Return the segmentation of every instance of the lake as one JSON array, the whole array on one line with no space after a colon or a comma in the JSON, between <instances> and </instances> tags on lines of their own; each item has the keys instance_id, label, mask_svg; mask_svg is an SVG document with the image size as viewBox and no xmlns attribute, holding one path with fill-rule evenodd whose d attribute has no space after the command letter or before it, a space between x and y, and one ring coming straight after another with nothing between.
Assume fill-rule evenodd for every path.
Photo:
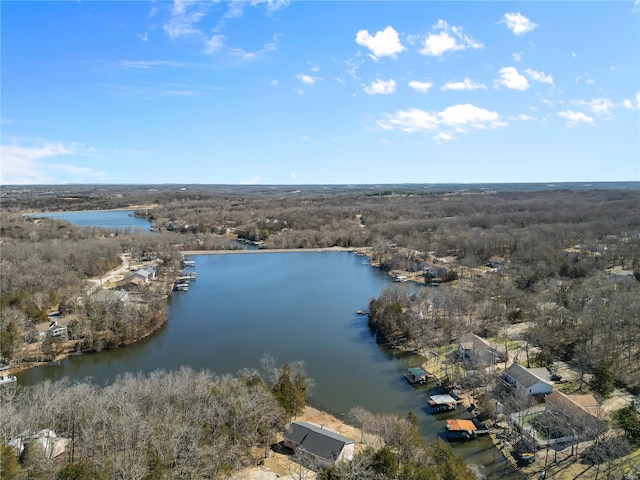
<instances>
[{"instance_id":1,"label":"lake","mask_svg":"<svg viewBox=\"0 0 640 480\"><path fill-rule=\"evenodd\" d=\"M403 379L408 367L421 365L422 359L415 355L388 348L378 343L375 334L369 329L367 317L356 314L357 310L367 310L370 299L378 296L385 287L392 284L388 276L376 268L363 264L363 258L348 252L296 252L244 255L195 255L197 278L186 292L174 292L167 303L168 320L165 326L145 340L129 347L72 357L53 365L37 368L17 374L19 385L32 385L44 379L56 380L66 376L75 381L90 377L95 384L106 384L125 372L150 372L158 369L173 370L187 364L194 369L206 369L219 374L235 374L243 368L259 369L261 357L269 353L280 363L302 360L315 384L311 391L312 403L341 416L357 405L376 413L389 413L405 417L411 410L419 417L422 434L430 440L445 434L445 421L451 414L433 416L428 413L426 401L430 386L414 388ZM480 440L452 444L455 451L469 462L486 466L485 474L492 479L516 478L511 467L486 437ZM143 222L147 231L149 222L129 216L129 210L57 213L56 217L79 225L118 228L132 227L129 221ZM402 284L409 288L425 288L419 286Z\"/></svg>"},{"instance_id":2,"label":"lake","mask_svg":"<svg viewBox=\"0 0 640 480\"><path fill-rule=\"evenodd\" d=\"M95 227L113 230L121 229L124 230L130 229L139 232L148 232L152 224L146 219L134 217L134 210L94 210L92 211L79 211L49 212L29 214L27 216L38 218L51 218L68 222L80 227Z\"/></svg>"}]
</instances>

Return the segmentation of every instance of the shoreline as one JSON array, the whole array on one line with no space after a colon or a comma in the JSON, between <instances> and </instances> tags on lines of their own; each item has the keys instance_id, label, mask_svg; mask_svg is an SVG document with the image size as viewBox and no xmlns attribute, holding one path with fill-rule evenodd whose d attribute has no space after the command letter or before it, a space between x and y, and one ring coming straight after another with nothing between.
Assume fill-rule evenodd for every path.
<instances>
[{"instance_id":1,"label":"shoreline","mask_svg":"<svg viewBox=\"0 0 640 480\"><path fill-rule=\"evenodd\" d=\"M327 252L351 252L355 251L355 248L349 247L341 247L335 246L333 247L309 248L285 249L250 249L214 250L193 250L179 251L183 255L213 255L236 254L248 254L271 253L311 253L316 252L320 253Z\"/></svg>"}]
</instances>

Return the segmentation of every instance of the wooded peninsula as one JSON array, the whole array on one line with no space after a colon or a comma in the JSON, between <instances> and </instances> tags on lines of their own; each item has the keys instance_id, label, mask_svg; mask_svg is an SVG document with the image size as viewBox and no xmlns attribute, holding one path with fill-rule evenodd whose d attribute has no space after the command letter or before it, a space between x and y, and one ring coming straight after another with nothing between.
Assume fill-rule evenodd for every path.
<instances>
[{"instance_id":1,"label":"wooded peninsula","mask_svg":"<svg viewBox=\"0 0 640 480\"><path fill-rule=\"evenodd\" d=\"M369 305L369 324L389 345L423 355L425 372L436 377L445 391L471 397L474 418L531 477L544 471L547 478L599 478L637 478L640 461L640 215L640 188L530 189L425 188L421 185L381 186L68 185L4 187L0 193L0 354L4 380L10 373L68 355L120 347L141 340L166 322L166 300L181 269L182 251L241 249L240 241L261 249L349 248L397 280ZM232 377L188 370L124 377L103 389L88 383L46 382L30 388L10 383L0 385L1 478L88 479L230 478L242 468L263 462L274 443L307 402L308 381L302 365L276 365L266 358L261 368ZM300 458L306 468L290 474L294 478L355 479L481 479L442 442L428 443L420 437L415 416L400 419L354 410L346 419L377 441L360 445L351 461L328 466ZM149 220L156 234L82 227L28 213L126 208ZM53 455L32 436L46 429L70 441L63 455ZM125 266L148 270L155 281L116 280L107 275ZM423 285L422 289L406 288L407 281ZM19 449L15 439L32 438Z\"/></svg>"}]
</instances>

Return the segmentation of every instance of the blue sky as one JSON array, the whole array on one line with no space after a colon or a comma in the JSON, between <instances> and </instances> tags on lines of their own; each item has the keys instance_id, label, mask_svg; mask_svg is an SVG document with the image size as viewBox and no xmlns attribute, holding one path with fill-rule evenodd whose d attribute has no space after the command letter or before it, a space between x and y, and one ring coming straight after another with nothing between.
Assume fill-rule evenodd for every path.
<instances>
[{"instance_id":1,"label":"blue sky","mask_svg":"<svg viewBox=\"0 0 640 480\"><path fill-rule=\"evenodd\" d=\"M637 1L452 2L317 1L252 1L20 2L4 1L1 5L1 184L119 183L330 184L488 182L640 181L640 6Z\"/></svg>"}]
</instances>

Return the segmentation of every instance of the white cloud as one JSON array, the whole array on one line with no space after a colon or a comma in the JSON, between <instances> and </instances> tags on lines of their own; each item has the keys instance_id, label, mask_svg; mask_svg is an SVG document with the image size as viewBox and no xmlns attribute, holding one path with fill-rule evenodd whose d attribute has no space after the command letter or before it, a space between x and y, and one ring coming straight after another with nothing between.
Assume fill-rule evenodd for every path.
<instances>
[{"instance_id":1,"label":"white cloud","mask_svg":"<svg viewBox=\"0 0 640 480\"><path fill-rule=\"evenodd\" d=\"M230 48L228 52L230 56L239 59L247 61L253 61L258 60L265 56L268 53L272 51L277 50L277 42L270 42L265 44L264 44L263 48L253 52L249 52L244 50L240 48Z\"/></svg>"},{"instance_id":2,"label":"white cloud","mask_svg":"<svg viewBox=\"0 0 640 480\"><path fill-rule=\"evenodd\" d=\"M519 120L526 121L535 120L535 117L531 116L527 114L519 114L517 118Z\"/></svg>"},{"instance_id":3,"label":"white cloud","mask_svg":"<svg viewBox=\"0 0 640 480\"><path fill-rule=\"evenodd\" d=\"M512 55L515 60L519 62L520 62L522 58L523 52L514 52Z\"/></svg>"},{"instance_id":4,"label":"white cloud","mask_svg":"<svg viewBox=\"0 0 640 480\"><path fill-rule=\"evenodd\" d=\"M259 183L261 179L260 176L254 176L249 179L244 181L239 182L240 185L252 185L257 184Z\"/></svg>"},{"instance_id":5,"label":"white cloud","mask_svg":"<svg viewBox=\"0 0 640 480\"><path fill-rule=\"evenodd\" d=\"M636 104L637 108L640 108L640 90L636 95Z\"/></svg>"},{"instance_id":6,"label":"white cloud","mask_svg":"<svg viewBox=\"0 0 640 480\"><path fill-rule=\"evenodd\" d=\"M379 94L391 94L395 92L396 86L396 82L392 79L387 81L379 79L377 79L364 87L364 91L370 95Z\"/></svg>"},{"instance_id":7,"label":"white cloud","mask_svg":"<svg viewBox=\"0 0 640 480\"><path fill-rule=\"evenodd\" d=\"M510 89L519 90L525 90L529 88L529 84L526 78L519 73L515 67L504 67L499 70L500 77L494 81L496 88L503 86Z\"/></svg>"},{"instance_id":8,"label":"white cloud","mask_svg":"<svg viewBox=\"0 0 640 480\"><path fill-rule=\"evenodd\" d=\"M543 72L535 71L531 69L527 69L523 72L525 72L529 78L535 81L546 83L553 85L553 79L551 75L547 75Z\"/></svg>"},{"instance_id":9,"label":"white cloud","mask_svg":"<svg viewBox=\"0 0 640 480\"><path fill-rule=\"evenodd\" d=\"M443 20L439 20L436 25L434 25L432 29L434 33L430 33L424 42L423 46L418 52L428 56L441 56L445 53L451 51L457 51L464 50L468 48L479 49L483 48L483 44L464 34L461 27L453 26L450 27L447 22Z\"/></svg>"},{"instance_id":10,"label":"white cloud","mask_svg":"<svg viewBox=\"0 0 640 480\"><path fill-rule=\"evenodd\" d=\"M290 172L290 176L292 179L296 179L296 173L293 171Z\"/></svg>"},{"instance_id":11,"label":"white cloud","mask_svg":"<svg viewBox=\"0 0 640 480\"><path fill-rule=\"evenodd\" d=\"M276 79L272 80L268 83L272 86L277 86L278 84L278 80L274 80Z\"/></svg>"},{"instance_id":12,"label":"white cloud","mask_svg":"<svg viewBox=\"0 0 640 480\"><path fill-rule=\"evenodd\" d=\"M461 104L449 107L438 114L443 124L455 127L459 131L464 131L467 126L477 129L481 129L489 127L493 128L506 125L500 121L499 116L496 112L491 111L469 104Z\"/></svg>"},{"instance_id":13,"label":"white cloud","mask_svg":"<svg viewBox=\"0 0 640 480\"><path fill-rule=\"evenodd\" d=\"M1 145L0 150L0 156L2 160L2 168L0 172L0 184L43 184L75 182L80 183L89 183L104 176L104 172L98 171L91 168L64 163L54 163L50 161L62 156L79 155L85 155L93 150L79 144L65 144L61 142L49 142L38 140L32 146L10 145Z\"/></svg>"},{"instance_id":14,"label":"white cloud","mask_svg":"<svg viewBox=\"0 0 640 480\"><path fill-rule=\"evenodd\" d=\"M613 109L621 107L630 109L634 109L633 103L630 99L626 99L619 103L617 103L608 98L597 98L589 101L583 100L572 100L571 103L578 106L587 106L595 115L613 118Z\"/></svg>"},{"instance_id":15,"label":"white cloud","mask_svg":"<svg viewBox=\"0 0 640 480\"><path fill-rule=\"evenodd\" d=\"M296 75L296 78L300 80L303 84L310 86L314 85L316 81L316 78L305 74L301 73Z\"/></svg>"},{"instance_id":16,"label":"white cloud","mask_svg":"<svg viewBox=\"0 0 640 480\"><path fill-rule=\"evenodd\" d=\"M196 25L206 13L209 7L208 2L196 2L188 0L175 0L173 6L169 20L163 26L164 31L168 34L170 38L175 39L187 36L202 35L202 33Z\"/></svg>"},{"instance_id":17,"label":"white cloud","mask_svg":"<svg viewBox=\"0 0 640 480\"><path fill-rule=\"evenodd\" d=\"M224 46L224 35L214 35L205 42L205 53L210 54L216 53L221 50Z\"/></svg>"},{"instance_id":18,"label":"white cloud","mask_svg":"<svg viewBox=\"0 0 640 480\"><path fill-rule=\"evenodd\" d=\"M432 137L437 143L442 144L455 139L455 137L449 133L441 132L436 135Z\"/></svg>"},{"instance_id":19,"label":"white cloud","mask_svg":"<svg viewBox=\"0 0 640 480\"><path fill-rule=\"evenodd\" d=\"M378 125L384 130L390 131L396 128L408 133L412 133L422 131L436 131L439 127L439 121L436 114L414 108L408 110L398 111L394 114L389 114L385 115L385 120L378 121Z\"/></svg>"},{"instance_id":20,"label":"white cloud","mask_svg":"<svg viewBox=\"0 0 640 480\"><path fill-rule=\"evenodd\" d=\"M475 82L467 77L463 81L457 82L449 82L442 86L440 89L445 91L450 90L470 90L487 89L486 85L479 83Z\"/></svg>"},{"instance_id":21,"label":"white cloud","mask_svg":"<svg viewBox=\"0 0 640 480\"><path fill-rule=\"evenodd\" d=\"M504 15L502 20L498 23L505 23L507 27L511 30L514 35L519 36L527 33L533 30L539 26L539 25L533 22L518 12L518 13L509 12Z\"/></svg>"},{"instance_id":22,"label":"white cloud","mask_svg":"<svg viewBox=\"0 0 640 480\"><path fill-rule=\"evenodd\" d=\"M586 123L590 125L594 125L594 119L588 116L582 112L576 112L569 110L565 110L567 111L558 112L557 115L567 120L567 125L571 126L576 125L580 123Z\"/></svg>"},{"instance_id":23,"label":"white cloud","mask_svg":"<svg viewBox=\"0 0 640 480\"><path fill-rule=\"evenodd\" d=\"M414 80L412 80L408 84L410 88L421 93L425 93L433 86L433 82L426 82Z\"/></svg>"},{"instance_id":24,"label":"white cloud","mask_svg":"<svg viewBox=\"0 0 640 480\"><path fill-rule=\"evenodd\" d=\"M137 35L143 42L147 42L149 41L148 32L143 33L145 34L139 34Z\"/></svg>"},{"instance_id":25,"label":"white cloud","mask_svg":"<svg viewBox=\"0 0 640 480\"><path fill-rule=\"evenodd\" d=\"M198 25L202 19L208 15L214 4L222 3L218 0L211 1L191 0L174 0L167 19L163 23L162 27L169 37L174 40L183 37L194 37L200 40L205 45L205 53L209 54L218 52L224 45L222 41L224 36L217 34L210 37L202 31ZM225 27L225 20L242 16L245 8L265 6L268 13L275 11L288 5L290 0L231 0L223 4L227 7L226 12L219 19L217 24L212 28L212 32L219 32ZM228 50L229 55L238 59L253 60L276 48L278 35L274 35L274 42L268 43L260 50L253 52L248 52L240 48L232 48Z\"/></svg>"},{"instance_id":26,"label":"white cloud","mask_svg":"<svg viewBox=\"0 0 640 480\"><path fill-rule=\"evenodd\" d=\"M367 30L361 30L357 32L356 39L356 43L366 47L372 51L374 58L378 58L386 56L396 58L397 54L405 50L405 48L400 42L398 34L394 28L388 25L384 30L376 32L376 34L372 36Z\"/></svg>"},{"instance_id":27,"label":"white cloud","mask_svg":"<svg viewBox=\"0 0 640 480\"><path fill-rule=\"evenodd\" d=\"M178 68L185 67L187 64L181 62L158 60L118 60L117 65L123 68L132 69L149 70L156 67L169 67Z\"/></svg>"},{"instance_id":28,"label":"white cloud","mask_svg":"<svg viewBox=\"0 0 640 480\"><path fill-rule=\"evenodd\" d=\"M478 107L471 104L459 104L447 108L440 112L426 111L416 108L397 111L393 114L385 114L377 123L378 127L389 132L396 129L409 133L422 132L434 132L434 140L440 142L454 139L453 132L466 133L472 130L479 130L487 128L498 128L506 125L495 112Z\"/></svg>"},{"instance_id":29,"label":"white cloud","mask_svg":"<svg viewBox=\"0 0 640 480\"><path fill-rule=\"evenodd\" d=\"M289 5L290 1L288 0L232 0L225 3L229 6L223 17L225 19L234 18L238 18L242 16L246 7L255 6L266 5L267 12L271 13ZM217 0L212 3L218 3L219 0Z\"/></svg>"},{"instance_id":30,"label":"white cloud","mask_svg":"<svg viewBox=\"0 0 640 480\"><path fill-rule=\"evenodd\" d=\"M610 117L613 116L612 111L617 105L611 100L607 98L598 98L588 102L588 104L591 110L596 114L602 116L606 116Z\"/></svg>"}]
</instances>

